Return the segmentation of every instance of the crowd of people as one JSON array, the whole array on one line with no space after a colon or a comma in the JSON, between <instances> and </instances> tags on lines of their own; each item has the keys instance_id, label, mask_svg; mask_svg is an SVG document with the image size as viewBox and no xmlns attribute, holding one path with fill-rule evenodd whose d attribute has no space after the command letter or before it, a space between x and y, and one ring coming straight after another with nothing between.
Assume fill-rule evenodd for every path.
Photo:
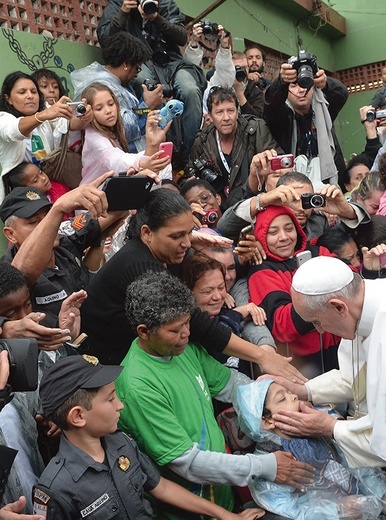
<instances>
[{"instance_id":1,"label":"crowd of people","mask_svg":"<svg viewBox=\"0 0 386 520\"><path fill-rule=\"evenodd\" d=\"M0 520L59 520L84 518L198 520L202 518L235 519L381 518L386 512L385 382L383 377L386 256L386 150L383 135L384 86L360 112L357 125L365 130L363 150L346 162L333 126L349 95L346 87L317 66L317 58L305 50L282 64L272 80L265 77L266 53L257 44L233 53L231 34L221 25L205 21L195 23L189 36L184 25L185 18L173 0L109 0L97 27L103 59L71 73L74 94L71 99L54 71L42 68L30 75L16 70L3 80L0 102L0 216L8 246L0 262ZM74 187L75 161L69 174L61 161L69 154L79 161L79 178ZM216 50L213 70L203 73L204 49Z\"/></svg>"}]
</instances>

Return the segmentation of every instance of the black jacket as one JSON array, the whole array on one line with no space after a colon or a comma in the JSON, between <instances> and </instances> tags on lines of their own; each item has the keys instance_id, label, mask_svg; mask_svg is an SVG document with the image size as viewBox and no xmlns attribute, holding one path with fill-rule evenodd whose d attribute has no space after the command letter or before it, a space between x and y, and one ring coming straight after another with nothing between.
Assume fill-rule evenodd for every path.
<instances>
[{"instance_id":1,"label":"black jacket","mask_svg":"<svg viewBox=\"0 0 386 520\"><path fill-rule=\"evenodd\" d=\"M268 88L265 92L264 118L270 129L272 134L286 154L293 153L291 145L293 132L293 127L295 119L293 110L286 104L288 93L288 83L284 84L277 78ZM348 97L348 91L344 84L335 78L328 77L326 88L322 90L325 97L329 104L328 109L333 123L346 102ZM345 164L342 151L333 128L332 130L335 147L335 154L334 161L340 175L345 171Z\"/></svg>"},{"instance_id":2,"label":"black jacket","mask_svg":"<svg viewBox=\"0 0 386 520\"><path fill-rule=\"evenodd\" d=\"M216 137L216 129L213 123L199 132L193 145L189 158L188 169L192 166L194 161L199 158L208 162L213 170L218 175L218 180L213 185L217 192L221 194L223 199L223 206L225 209L246 197L245 188L249 173L250 164L252 160L253 156L268 149L275 149L278 154L282 153L264 120L253 116L246 118L239 116L233 147L231 154L231 170L229 176L222 162L218 148ZM229 196L224 199L223 194L223 188L229 185Z\"/></svg>"}]
</instances>

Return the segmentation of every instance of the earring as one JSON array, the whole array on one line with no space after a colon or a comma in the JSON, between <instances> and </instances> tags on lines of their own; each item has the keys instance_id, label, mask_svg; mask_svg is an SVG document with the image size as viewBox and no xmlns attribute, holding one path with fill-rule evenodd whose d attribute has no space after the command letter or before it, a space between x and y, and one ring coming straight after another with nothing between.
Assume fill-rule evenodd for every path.
<instances>
[{"instance_id":1,"label":"earring","mask_svg":"<svg viewBox=\"0 0 386 520\"><path fill-rule=\"evenodd\" d=\"M124 71L127 71L128 69L126 65L124 67Z\"/></svg>"}]
</instances>

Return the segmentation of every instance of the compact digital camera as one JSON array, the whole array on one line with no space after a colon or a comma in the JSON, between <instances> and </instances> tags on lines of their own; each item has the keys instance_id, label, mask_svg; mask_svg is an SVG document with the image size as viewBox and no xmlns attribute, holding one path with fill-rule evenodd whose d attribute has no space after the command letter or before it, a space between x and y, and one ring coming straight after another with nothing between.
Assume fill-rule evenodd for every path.
<instances>
[{"instance_id":1,"label":"compact digital camera","mask_svg":"<svg viewBox=\"0 0 386 520\"><path fill-rule=\"evenodd\" d=\"M307 194L302 194L301 197L302 205L303 209L312 209L324 207L326 204L326 199L325 195L313 193L305 193Z\"/></svg>"},{"instance_id":2,"label":"compact digital camera","mask_svg":"<svg viewBox=\"0 0 386 520\"><path fill-rule=\"evenodd\" d=\"M205 210L205 215L202 215L198 213L195 213L195 214L203 225L207 225L209 227L213 227L217 222L219 218L218 210L214 209L208 209L210 210Z\"/></svg>"},{"instance_id":3,"label":"compact digital camera","mask_svg":"<svg viewBox=\"0 0 386 520\"><path fill-rule=\"evenodd\" d=\"M294 166L294 155L292 154L288 154L286 155L280 155L272 158L270 164L271 170L279 170L285 168L290 168Z\"/></svg>"},{"instance_id":4,"label":"compact digital camera","mask_svg":"<svg viewBox=\"0 0 386 520\"><path fill-rule=\"evenodd\" d=\"M165 106L161 109L159 114L158 114L161 118L158 124L163 129L168 123L170 121L174 118L181 115L184 109L184 103L178 100L174 99L168 101Z\"/></svg>"},{"instance_id":5,"label":"compact digital camera","mask_svg":"<svg viewBox=\"0 0 386 520\"><path fill-rule=\"evenodd\" d=\"M8 357L10 368L10 374L8 381L14 392L23 392L36 390L38 383L38 344L36 339L30 338L20 338L14 339L0 340L0 352L4 350L8 351Z\"/></svg>"},{"instance_id":6,"label":"compact digital camera","mask_svg":"<svg viewBox=\"0 0 386 520\"><path fill-rule=\"evenodd\" d=\"M309 89L313 86L315 74L317 73L318 69L316 56L312 54L305 50L300 50L298 56L288 60L288 63L292 65L293 68L297 70L297 82L300 87Z\"/></svg>"},{"instance_id":7,"label":"compact digital camera","mask_svg":"<svg viewBox=\"0 0 386 520\"><path fill-rule=\"evenodd\" d=\"M84 102L80 101L81 102L68 102L67 104L72 107L72 108L74 115L79 116L83 116L86 112L86 107Z\"/></svg>"}]
</instances>

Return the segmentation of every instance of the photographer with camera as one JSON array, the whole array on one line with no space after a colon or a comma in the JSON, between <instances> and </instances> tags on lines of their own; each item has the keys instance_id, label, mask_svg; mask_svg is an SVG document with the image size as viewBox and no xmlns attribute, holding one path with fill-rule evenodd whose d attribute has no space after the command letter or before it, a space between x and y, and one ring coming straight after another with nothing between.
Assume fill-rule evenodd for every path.
<instances>
[{"instance_id":1,"label":"photographer with camera","mask_svg":"<svg viewBox=\"0 0 386 520\"><path fill-rule=\"evenodd\" d=\"M146 79L172 86L173 96L184 103L185 109L181 117L183 140L183 146L182 163L186 162L196 133L200 127L202 115L202 97L206 86L206 82L202 69L182 57L179 47L185 45L187 41L187 34L184 25L185 18L173 0L123 0L109 0L98 25L98 37L102 47L108 45L108 37L120 31L126 31L140 39L146 46L151 56L142 67L135 82L139 89Z\"/></svg>"},{"instance_id":2,"label":"photographer with camera","mask_svg":"<svg viewBox=\"0 0 386 520\"><path fill-rule=\"evenodd\" d=\"M231 88L215 86L210 89L207 102L209 114L213 123L201 130L197 136L191 152L189 162L186 168L187 177L193 175L208 180L222 198L222 205L224 209L245 197L247 192L249 193L248 181L250 166L255 155L268 149L276 149L279 154L281 150L272 136L264 120L253 116L246 119L238 113L239 103L235 91Z\"/></svg>"},{"instance_id":3,"label":"photographer with camera","mask_svg":"<svg viewBox=\"0 0 386 520\"><path fill-rule=\"evenodd\" d=\"M204 127L206 125L206 115L208 111L207 106L207 99L211 87L218 85L226 87L232 87L235 79L235 69L232 58L232 54L230 42L230 33L221 25L206 21L200 22L193 25L192 31L189 43L184 52L184 57L199 67L204 54L202 49L205 45L204 41L207 37L204 31L206 27L208 32L208 23L211 23L210 27L216 26L216 33L218 41L218 50L214 62L213 74L207 78L208 82L203 98Z\"/></svg>"},{"instance_id":4,"label":"photographer with camera","mask_svg":"<svg viewBox=\"0 0 386 520\"><path fill-rule=\"evenodd\" d=\"M338 179L338 172L343 172L345 168L344 158L333 127L333 123L348 98L347 88L337 79L327 77L324 70L318 68L316 57L302 49L297 57L293 57L281 65L279 77L268 88L265 93L264 117L273 135L285 152L294 154L296 170L306 174L317 188L323 183L331 182L337 185Z\"/></svg>"},{"instance_id":5,"label":"photographer with camera","mask_svg":"<svg viewBox=\"0 0 386 520\"><path fill-rule=\"evenodd\" d=\"M263 117L264 103L264 92L272 82L263 77L266 56L264 51L255 46L250 46L243 53L237 52L233 52L233 61L236 67L236 77L233 86L236 92L240 105L241 114L251 114L259 117Z\"/></svg>"}]
</instances>

